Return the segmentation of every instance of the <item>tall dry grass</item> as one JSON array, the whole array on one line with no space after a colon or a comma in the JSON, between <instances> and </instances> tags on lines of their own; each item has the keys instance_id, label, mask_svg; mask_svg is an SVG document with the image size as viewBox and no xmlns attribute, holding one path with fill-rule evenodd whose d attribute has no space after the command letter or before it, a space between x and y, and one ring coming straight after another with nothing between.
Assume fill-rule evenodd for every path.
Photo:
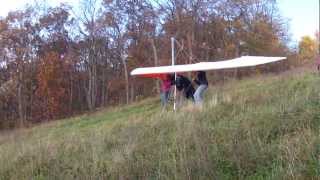
<instances>
[{"instance_id":1,"label":"tall dry grass","mask_svg":"<svg viewBox=\"0 0 320 180\"><path fill-rule=\"evenodd\" d=\"M182 108L177 112L161 111L157 100L148 100L139 104L96 114L88 116L83 116L6 135L1 139L0 152L0 179L7 179L320 179L320 78L316 73L305 72L294 75L260 77L232 82L220 87L210 87L210 91L206 95L207 101L201 109L189 105Z\"/></svg>"}]
</instances>

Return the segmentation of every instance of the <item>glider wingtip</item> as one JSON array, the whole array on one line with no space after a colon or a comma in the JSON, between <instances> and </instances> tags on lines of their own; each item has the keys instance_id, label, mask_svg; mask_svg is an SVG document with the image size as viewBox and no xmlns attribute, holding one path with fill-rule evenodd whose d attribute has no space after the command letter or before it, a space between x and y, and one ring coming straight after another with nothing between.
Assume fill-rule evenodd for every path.
<instances>
[{"instance_id":1,"label":"glider wingtip","mask_svg":"<svg viewBox=\"0 0 320 180\"><path fill-rule=\"evenodd\" d=\"M132 76L134 76L138 74L137 72L138 68L135 69L130 72L131 77Z\"/></svg>"},{"instance_id":2,"label":"glider wingtip","mask_svg":"<svg viewBox=\"0 0 320 180\"><path fill-rule=\"evenodd\" d=\"M136 73L132 72L131 71L130 75L133 76L138 75Z\"/></svg>"}]
</instances>

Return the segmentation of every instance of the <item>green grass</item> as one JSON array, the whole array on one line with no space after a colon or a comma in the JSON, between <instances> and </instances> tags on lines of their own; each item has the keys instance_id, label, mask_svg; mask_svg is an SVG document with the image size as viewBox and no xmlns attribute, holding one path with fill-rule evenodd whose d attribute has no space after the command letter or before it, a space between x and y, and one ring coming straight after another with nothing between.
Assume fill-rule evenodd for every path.
<instances>
[{"instance_id":1,"label":"green grass","mask_svg":"<svg viewBox=\"0 0 320 180\"><path fill-rule=\"evenodd\" d=\"M309 72L296 74L287 74L276 76L259 77L230 82L222 86L211 86L206 96L205 105L199 109L188 104L177 112L165 111L160 110L158 99L148 99L140 103L120 108L116 108L82 116L41 125L30 129L19 130L0 135L0 179L176 179L320 179L320 77L316 74Z\"/></svg>"}]
</instances>

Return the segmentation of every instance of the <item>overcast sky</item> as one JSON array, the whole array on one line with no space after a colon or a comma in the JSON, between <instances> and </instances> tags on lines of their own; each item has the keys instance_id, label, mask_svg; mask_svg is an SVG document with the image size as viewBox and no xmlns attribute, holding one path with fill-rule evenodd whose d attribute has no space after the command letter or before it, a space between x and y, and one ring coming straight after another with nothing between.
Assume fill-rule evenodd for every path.
<instances>
[{"instance_id":1,"label":"overcast sky","mask_svg":"<svg viewBox=\"0 0 320 180\"><path fill-rule=\"evenodd\" d=\"M300 40L301 37L305 35L314 36L316 31L319 29L319 0L278 0L279 6L280 11L284 17L289 18L289 24L290 28L289 30L292 35L292 41L296 41Z\"/></svg>"},{"instance_id":2,"label":"overcast sky","mask_svg":"<svg viewBox=\"0 0 320 180\"><path fill-rule=\"evenodd\" d=\"M305 35L314 36L315 32L319 29L319 0L278 0L279 6L280 11L283 16L289 19L289 29L293 42L298 42L301 37ZM0 16L6 16L9 11L20 9L28 2L33 2L33 0L8 0L0 5ZM57 5L63 2L67 2L72 5L78 2L78 0L46 0L52 5Z\"/></svg>"}]
</instances>

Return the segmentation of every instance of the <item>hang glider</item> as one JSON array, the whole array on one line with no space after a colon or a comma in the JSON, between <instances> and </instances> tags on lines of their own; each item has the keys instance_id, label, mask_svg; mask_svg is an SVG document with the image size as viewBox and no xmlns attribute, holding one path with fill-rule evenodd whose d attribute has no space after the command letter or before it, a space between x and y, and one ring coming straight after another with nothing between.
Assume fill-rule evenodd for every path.
<instances>
[{"instance_id":1,"label":"hang glider","mask_svg":"<svg viewBox=\"0 0 320 180\"><path fill-rule=\"evenodd\" d=\"M155 77L160 77L164 74L177 73L189 72L194 71L206 71L211 70L228 69L235 68L248 67L260 65L278 61L286 59L286 57L274 57L254 56L242 56L242 57L229 60L220 61L214 62L203 62L192 64L179 65L165 66L153 67L137 68L130 72L132 76Z\"/></svg>"}]
</instances>

